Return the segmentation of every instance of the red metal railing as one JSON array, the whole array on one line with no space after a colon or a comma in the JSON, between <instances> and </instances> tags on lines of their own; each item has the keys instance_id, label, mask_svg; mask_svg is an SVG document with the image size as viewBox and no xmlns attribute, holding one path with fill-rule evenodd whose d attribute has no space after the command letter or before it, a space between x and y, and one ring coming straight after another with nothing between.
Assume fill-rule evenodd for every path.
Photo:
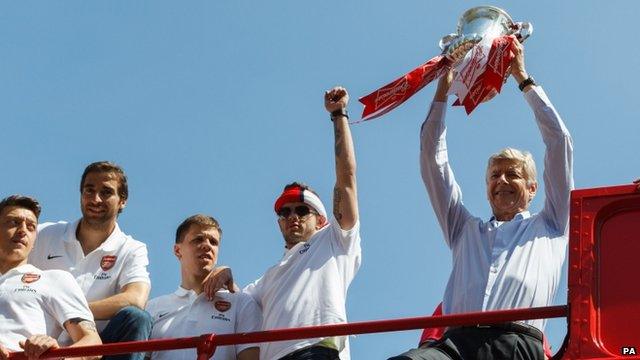
<instances>
[{"instance_id":1,"label":"red metal railing","mask_svg":"<svg viewBox=\"0 0 640 360\"><path fill-rule=\"evenodd\" d=\"M387 320L370 321L286 329L281 329L249 333L229 334L206 334L198 337L150 340L146 341L116 343L93 346L53 349L42 355L42 359L69 357L122 354L126 353L169 350L191 348L197 348L198 354L198 360L208 359L212 356L217 346L289 340L319 337L374 333L420 329L429 327L457 326L499 323L521 320L566 317L569 309L566 305L556 306L492 311L436 316L418 317ZM21 351L10 355L9 359L26 359Z\"/></svg>"}]
</instances>

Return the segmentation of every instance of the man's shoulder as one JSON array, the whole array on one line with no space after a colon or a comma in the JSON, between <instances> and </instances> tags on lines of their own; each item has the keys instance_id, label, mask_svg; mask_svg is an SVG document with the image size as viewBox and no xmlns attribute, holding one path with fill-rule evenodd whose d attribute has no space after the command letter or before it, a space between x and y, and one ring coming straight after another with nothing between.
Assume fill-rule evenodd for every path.
<instances>
[{"instance_id":1,"label":"man's shoulder","mask_svg":"<svg viewBox=\"0 0 640 360\"><path fill-rule=\"evenodd\" d=\"M149 314L155 317L159 313L157 312L167 311L168 308L173 308L178 307L176 296L172 293L167 294L163 295L150 299L147 303L145 309Z\"/></svg>"},{"instance_id":2,"label":"man's shoulder","mask_svg":"<svg viewBox=\"0 0 640 360\"><path fill-rule=\"evenodd\" d=\"M37 229L39 238L44 237L58 238L64 234L68 229L68 228L74 224L73 222L63 221L59 221L57 222L45 222L38 225Z\"/></svg>"},{"instance_id":3,"label":"man's shoulder","mask_svg":"<svg viewBox=\"0 0 640 360\"><path fill-rule=\"evenodd\" d=\"M53 283L58 290L66 289L70 287L79 287L75 279L71 273L64 270L52 269L50 270L41 270L42 276L47 278L48 281Z\"/></svg>"},{"instance_id":4,"label":"man's shoulder","mask_svg":"<svg viewBox=\"0 0 640 360\"><path fill-rule=\"evenodd\" d=\"M120 231L120 236L121 238L117 245L118 251L131 252L135 252L141 250L146 250L147 246L144 242L137 240L132 236Z\"/></svg>"},{"instance_id":5,"label":"man's shoulder","mask_svg":"<svg viewBox=\"0 0 640 360\"><path fill-rule=\"evenodd\" d=\"M51 294L57 294L62 293L66 294L81 293L79 286L72 274L66 271L54 269L48 270L44 270L34 267L24 274L21 281L28 283L32 283L35 285L39 285L45 289L49 289L47 292Z\"/></svg>"}]
</instances>

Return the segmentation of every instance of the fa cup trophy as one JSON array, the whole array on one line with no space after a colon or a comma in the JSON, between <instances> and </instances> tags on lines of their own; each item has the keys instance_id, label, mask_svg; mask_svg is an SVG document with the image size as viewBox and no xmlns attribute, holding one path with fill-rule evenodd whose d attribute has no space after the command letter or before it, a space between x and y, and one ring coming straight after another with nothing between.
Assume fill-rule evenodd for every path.
<instances>
[{"instance_id":1,"label":"fa cup trophy","mask_svg":"<svg viewBox=\"0 0 640 360\"><path fill-rule=\"evenodd\" d=\"M522 42L531 35L533 28L530 23L514 22L504 10L491 6L480 6L465 11L458 21L457 32L443 37L439 43L442 53L401 77L368 95L359 99L365 106L361 120L369 120L385 114L402 103L433 80L443 75L452 68L454 72L454 79L449 92L456 94L458 98L454 105L464 106L468 115L482 102L488 101L500 92L503 83L508 75L508 67L514 56L511 50L514 41Z\"/></svg>"}]
</instances>

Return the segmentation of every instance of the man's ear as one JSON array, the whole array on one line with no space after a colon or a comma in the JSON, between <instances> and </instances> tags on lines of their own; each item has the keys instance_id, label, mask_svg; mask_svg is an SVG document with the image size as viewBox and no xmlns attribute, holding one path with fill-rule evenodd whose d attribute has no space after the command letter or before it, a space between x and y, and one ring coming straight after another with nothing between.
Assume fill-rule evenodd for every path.
<instances>
[{"instance_id":1,"label":"man's ear","mask_svg":"<svg viewBox=\"0 0 640 360\"><path fill-rule=\"evenodd\" d=\"M528 201L531 202L535 196L538 188L538 184L537 182L533 182L533 183L529 185L529 193L530 193Z\"/></svg>"},{"instance_id":2,"label":"man's ear","mask_svg":"<svg viewBox=\"0 0 640 360\"><path fill-rule=\"evenodd\" d=\"M328 222L326 217L322 215L319 214L315 217L317 217L316 226L316 230L318 230L325 226L327 223Z\"/></svg>"},{"instance_id":3,"label":"man's ear","mask_svg":"<svg viewBox=\"0 0 640 360\"><path fill-rule=\"evenodd\" d=\"M181 253L180 245L178 244L174 244L174 246L173 251L175 256L180 260L182 256Z\"/></svg>"},{"instance_id":4,"label":"man's ear","mask_svg":"<svg viewBox=\"0 0 640 360\"><path fill-rule=\"evenodd\" d=\"M123 211L126 206L127 202L127 200L122 200L120 201L119 210L120 212Z\"/></svg>"}]
</instances>

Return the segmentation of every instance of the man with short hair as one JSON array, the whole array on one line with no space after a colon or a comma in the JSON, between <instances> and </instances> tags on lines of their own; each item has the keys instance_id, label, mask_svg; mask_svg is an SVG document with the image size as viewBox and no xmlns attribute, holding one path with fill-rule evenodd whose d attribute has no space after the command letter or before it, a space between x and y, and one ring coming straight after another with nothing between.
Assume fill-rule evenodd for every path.
<instances>
[{"instance_id":1,"label":"man with short hair","mask_svg":"<svg viewBox=\"0 0 640 360\"><path fill-rule=\"evenodd\" d=\"M147 309L154 321L151 339L190 337L210 333L220 334L253 332L261 330L262 312L251 296L243 293L234 293L224 290L217 291L213 299L209 299L204 291L204 281L216 265L222 233L218 221L210 216L198 214L185 219L177 228L173 252L180 263L181 275L181 284L175 292L155 298L148 302ZM217 347L213 358L217 360L259 360L259 347L250 343ZM178 350L154 352L149 357L154 360L189 360L197 358L195 349L182 349Z\"/></svg>"},{"instance_id":2,"label":"man with short hair","mask_svg":"<svg viewBox=\"0 0 640 360\"><path fill-rule=\"evenodd\" d=\"M325 92L325 107L334 126L336 177L333 198L333 216L330 220L324 206L315 192L301 183L288 184L275 202L274 209L278 217L278 225L285 241L285 252L283 258L259 279L245 288L245 292L250 293L263 309L263 329L289 328L342 323L347 321L345 302L348 288L360 266L361 256L356 181L356 165L354 149L346 109L349 97L347 91L340 86ZM261 359L270 360L282 359L289 360L320 360L349 359L349 350L346 337L330 337L266 343L261 344Z\"/></svg>"},{"instance_id":3,"label":"man with short hair","mask_svg":"<svg viewBox=\"0 0 640 360\"><path fill-rule=\"evenodd\" d=\"M102 339L106 343L143 340L147 340L151 329L151 318L143 309L146 303L150 288L150 281L147 269L148 261L146 245L121 231L117 223L117 218L126 206L128 195L127 178L122 168L112 162L100 161L88 165L82 175L80 185L82 218L74 222L43 223L38 227L39 241L28 259L30 263L42 269L59 269L71 272L82 289L88 301ZM109 356L104 359L142 359L143 353Z\"/></svg>"},{"instance_id":4,"label":"man with short hair","mask_svg":"<svg viewBox=\"0 0 640 360\"><path fill-rule=\"evenodd\" d=\"M78 285L68 272L57 270L41 270L26 262L36 240L38 219L41 210L38 201L27 196L11 195L0 202L0 359L7 359L11 351L24 350L25 355L31 359L39 358L48 349L60 347L56 339L64 327L71 337L71 346L97 345L101 343L87 303ZM85 359L97 359L100 357L91 357Z\"/></svg>"},{"instance_id":5,"label":"man with short hair","mask_svg":"<svg viewBox=\"0 0 640 360\"><path fill-rule=\"evenodd\" d=\"M573 146L569 132L544 92L525 71L523 46L516 42L514 59L511 65L511 72L532 109L546 147L544 175L546 197L544 207L539 213L531 215L528 208L538 189L535 167L531 154L511 148L505 149L489 159L486 176L487 196L494 215L487 221L473 216L463 204L461 191L455 179L448 160L444 119L447 94L452 77L450 73L441 79L428 116L421 129L421 170L430 200L443 231L446 242L453 254L453 266L443 301L443 314L548 306L552 304L559 283L568 241L569 196L573 186L572 156ZM536 319L519 322L477 326L449 327L441 339L393 358L394 360L455 359L543 359L542 334L545 320Z\"/></svg>"}]
</instances>

